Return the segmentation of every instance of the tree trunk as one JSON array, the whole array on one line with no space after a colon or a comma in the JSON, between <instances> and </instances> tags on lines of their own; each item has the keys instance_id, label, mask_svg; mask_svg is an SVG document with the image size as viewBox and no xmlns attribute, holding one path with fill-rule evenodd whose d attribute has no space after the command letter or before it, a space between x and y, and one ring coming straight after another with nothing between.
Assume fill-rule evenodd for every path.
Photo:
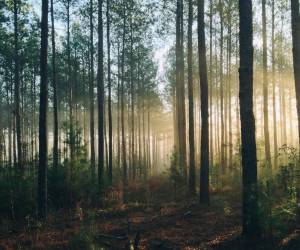
<instances>
[{"instance_id":1,"label":"tree trunk","mask_svg":"<svg viewBox=\"0 0 300 250\"><path fill-rule=\"evenodd\" d=\"M209 116L208 107L208 88L207 69L206 56L205 33L204 8L204 0L198 0L198 42L199 64L199 71L201 94L201 115L202 119L201 142L201 153L200 168L201 166L200 175L200 202L207 204L209 203L209 124L208 120Z\"/></svg>"},{"instance_id":2,"label":"tree trunk","mask_svg":"<svg viewBox=\"0 0 300 250\"><path fill-rule=\"evenodd\" d=\"M70 37L70 1L72 0L67 0L67 7L66 5L67 11L67 50L68 70L68 78L69 98L69 123L70 121L69 128L69 141L71 168L70 178L72 178L72 166L74 162L75 148L75 143L74 139L75 135L74 136L73 111L73 85L71 81L71 58Z\"/></svg>"},{"instance_id":3,"label":"tree trunk","mask_svg":"<svg viewBox=\"0 0 300 250\"><path fill-rule=\"evenodd\" d=\"M220 42L220 103L221 123L221 165L223 173L225 173L226 166L225 165L225 160L226 162L225 155L225 133L224 114L224 91L223 72L223 32L224 28L223 15L223 4L222 0L219 0L220 23L221 27Z\"/></svg>"},{"instance_id":4,"label":"tree trunk","mask_svg":"<svg viewBox=\"0 0 300 250\"><path fill-rule=\"evenodd\" d=\"M19 75L20 71L19 54L19 19L18 21L19 5L20 4L19 0L14 0L13 4L14 10L14 61L15 65L14 70L14 78L15 88L14 93L15 111L14 109L15 117L15 125L17 144L17 165L18 169L22 169L24 168L23 163L22 146L21 129L20 106L20 79Z\"/></svg>"},{"instance_id":5,"label":"tree trunk","mask_svg":"<svg viewBox=\"0 0 300 250\"><path fill-rule=\"evenodd\" d=\"M231 15L232 9L232 5L230 4L228 8L228 101L229 105L228 106L229 126L229 167L232 168L233 166L233 141L232 136L233 138L232 127L232 88L231 68L232 60L231 61L232 57L232 20Z\"/></svg>"},{"instance_id":6,"label":"tree trunk","mask_svg":"<svg viewBox=\"0 0 300 250\"><path fill-rule=\"evenodd\" d=\"M189 153L190 151L189 159L190 163L189 184L189 194L191 195L195 195L196 193L195 182L195 153L194 130L194 98L193 87L194 89L193 82L193 52L192 35L193 13L193 5L192 0L189 0L188 5L189 5L188 24L188 88L189 110Z\"/></svg>"},{"instance_id":7,"label":"tree trunk","mask_svg":"<svg viewBox=\"0 0 300 250\"><path fill-rule=\"evenodd\" d=\"M108 116L109 136L109 150L108 169L108 175L109 183L111 186L113 177L112 174L112 150L113 146L112 135L112 111L111 84L111 68L110 49L111 45L110 40L110 2L111 1L107 0L107 10L106 14L107 20L107 50L108 56L107 61L108 59L108 93Z\"/></svg>"},{"instance_id":8,"label":"tree trunk","mask_svg":"<svg viewBox=\"0 0 300 250\"><path fill-rule=\"evenodd\" d=\"M107 131L107 110L106 106L105 91L104 92L104 100L103 115L104 119L103 120L104 136L104 144L105 160L105 164L104 164L106 167L105 172L106 170L106 174L108 174L109 160L108 144ZM108 175L107 177L109 177Z\"/></svg>"},{"instance_id":9,"label":"tree trunk","mask_svg":"<svg viewBox=\"0 0 300 250\"><path fill-rule=\"evenodd\" d=\"M121 157L121 153L120 146L121 148L120 135L120 75L121 77L120 70L120 45L118 41L118 68L117 93L117 129L117 163L119 170L120 168Z\"/></svg>"},{"instance_id":10,"label":"tree trunk","mask_svg":"<svg viewBox=\"0 0 300 250\"><path fill-rule=\"evenodd\" d=\"M97 80L98 114L98 183L100 192L100 196L102 196L103 181L104 161L104 92L103 69L103 23L102 10L103 0L98 0L98 61L97 76Z\"/></svg>"},{"instance_id":11,"label":"tree trunk","mask_svg":"<svg viewBox=\"0 0 300 250\"><path fill-rule=\"evenodd\" d=\"M277 132L277 121L276 102L276 92L275 69L275 0L272 0L271 7L272 5L272 83L274 84L272 84L273 110L273 124L274 152L274 168L277 169L278 167L278 151Z\"/></svg>"},{"instance_id":12,"label":"tree trunk","mask_svg":"<svg viewBox=\"0 0 300 250\"><path fill-rule=\"evenodd\" d=\"M240 33L240 66L239 71L240 91L239 95L240 99L241 137L242 141L243 188L243 234L250 239L255 239L259 234L258 216L257 191L257 160L255 134L255 121L253 111L253 33L252 4L252 0L239 0Z\"/></svg>"},{"instance_id":13,"label":"tree trunk","mask_svg":"<svg viewBox=\"0 0 300 250\"><path fill-rule=\"evenodd\" d=\"M270 146L269 129L268 108L268 78L267 73L268 69L267 60L267 41L266 20L266 0L262 0L262 23L263 49L263 103L264 123L264 133L265 147L266 161L266 165L271 168L271 161Z\"/></svg>"},{"instance_id":14,"label":"tree trunk","mask_svg":"<svg viewBox=\"0 0 300 250\"><path fill-rule=\"evenodd\" d=\"M185 129L186 131L185 112L185 97L184 74L184 68L183 37L182 39L183 33L183 4L182 0L177 0L177 5L176 28L176 90L177 112L177 118L178 140L178 159L179 166L182 170L185 183L187 179L186 158L186 136Z\"/></svg>"},{"instance_id":15,"label":"tree trunk","mask_svg":"<svg viewBox=\"0 0 300 250\"><path fill-rule=\"evenodd\" d=\"M58 104L57 91L56 70L56 49L55 40L54 13L53 0L51 0L51 31L52 51L52 75L53 95L53 111L54 125L53 138L54 136L53 145L53 166L56 171L59 163L59 147L58 142L59 144L58 137L58 132L59 134L58 127Z\"/></svg>"},{"instance_id":16,"label":"tree trunk","mask_svg":"<svg viewBox=\"0 0 300 250\"><path fill-rule=\"evenodd\" d=\"M209 69L210 67L209 73L209 77L210 89L209 94L210 110L210 114L211 114L209 118L210 118L210 151L210 163L212 167L213 165L214 156L213 153L213 146L214 142L213 137L213 118L212 114L213 106L213 70L212 72L213 66L213 53L212 49L213 45L213 0L210 0L210 19L209 17L210 23L210 27L209 25L210 33L210 46L209 50L210 62Z\"/></svg>"},{"instance_id":17,"label":"tree trunk","mask_svg":"<svg viewBox=\"0 0 300 250\"><path fill-rule=\"evenodd\" d=\"M12 165L12 132L12 124L11 107L11 103L9 95L10 89L10 87L8 86L6 86L6 92L7 90L6 96L8 111L9 111L8 114L8 167L10 168Z\"/></svg>"},{"instance_id":18,"label":"tree trunk","mask_svg":"<svg viewBox=\"0 0 300 250\"><path fill-rule=\"evenodd\" d=\"M94 115L94 46L93 41L94 37L93 32L94 34L93 15L93 9L94 11L93 4L93 0L90 0L90 14L89 12L90 18L90 75L89 90L90 120L90 151L91 171L92 178L94 181L95 177L96 164L95 161L95 136Z\"/></svg>"},{"instance_id":19,"label":"tree trunk","mask_svg":"<svg viewBox=\"0 0 300 250\"><path fill-rule=\"evenodd\" d=\"M40 219L45 219L47 214L47 154L48 150L47 139L47 120L48 98L48 90L47 67L47 60L48 38L48 0L42 0L42 8L41 31L41 43L40 66L41 77L40 90L40 105L39 128L39 157L38 180L38 214Z\"/></svg>"},{"instance_id":20,"label":"tree trunk","mask_svg":"<svg viewBox=\"0 0 300 250\"><path fill-rule=\"evenodd\" d=\"M300 143L300 23L299 4L299 0L291 0L291 5L292 27L292 31L293 49L293 53L294 75L295 81L296 97L296 103L298 119L298 143Z\"/></svg>"},{"instance_id":21,"label":"tree trunk","mask_svg":"<svg viewBox=\"0 0 300 250\"><path fill-rule=\"evenodd\" d=\"M126 15L126 9L125 2L123 2L123 9L124 7L123 14L123 29L122 48L122 52L121 73L121 123L122 151L122 155L123 175L123 202L127 204L127 186L128 182L127 177L127 171L126 150L125 129L124 112L125 105L124 100L124 94L125 96L124 89L124 83L125 79L124 70L125 64L124 66L125 60L125 48L126 22L126 18L125 13Z\"/></svg>"}]
</instances>

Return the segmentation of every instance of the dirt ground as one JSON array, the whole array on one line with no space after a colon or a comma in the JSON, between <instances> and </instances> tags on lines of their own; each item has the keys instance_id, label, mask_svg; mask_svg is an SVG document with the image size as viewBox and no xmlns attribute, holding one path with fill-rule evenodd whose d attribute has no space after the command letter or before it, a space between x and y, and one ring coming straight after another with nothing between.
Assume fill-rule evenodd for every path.
<instances>
[{"instance_id":1,"label":"dirt ground","mask_svg":"<svg viewBox=\"0 0 300 250\"><path fill-rule=\"evenodd\" d=\"M300 230L295 229L279 242L260 242L254 246L249 243L245 244L240 238L241 232L241 205L239 196L214 194L208 207L200 206L195 198L187 203L173 202L157 204L130 203L126 206L120 205L104 210L95 209L91 210L79 208L67 215L65 211L48 218L47 224L30 226L30 222L12 225L8 223L7 227L2 225L0 233L0 250L21 249L47 249L52 250L64 249L77 250L94 249L180 249L286 249L300 249ZM87 240L90 244L85 243Z\"/></svg>"}]
</instances>

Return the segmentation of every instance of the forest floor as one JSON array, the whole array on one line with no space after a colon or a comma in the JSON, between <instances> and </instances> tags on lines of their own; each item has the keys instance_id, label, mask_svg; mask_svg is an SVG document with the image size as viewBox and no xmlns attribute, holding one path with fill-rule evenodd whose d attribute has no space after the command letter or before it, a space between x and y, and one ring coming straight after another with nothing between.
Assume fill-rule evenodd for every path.
<instances>
[{"instance_id":1,"label":"forest floor","mask_svg":"<svg viewBox=\"0 0 300 250\"><path fill-rule=\"evenodd\" d=\"M71 215L66 215L66 211L49 216L47 223L43 226L34 226L19 224L11 225L4 230L4 225L0 233L0 250L17 249L47 249L51 250L66 249L74 250L97 249L210 249L246 249L245 244L240 238L241 230L241 196L228 190L221 193L217 192L211 195L211 203L209 207L200 206L196 199L186 203L178 202L170 202L146 204L137 202L126 205L118 205L104 210L79 208ZM255 246L247 245L249 249L300 249L300 229L296 226L281 240L260 242Z\"/></svg>"}]
</instances>

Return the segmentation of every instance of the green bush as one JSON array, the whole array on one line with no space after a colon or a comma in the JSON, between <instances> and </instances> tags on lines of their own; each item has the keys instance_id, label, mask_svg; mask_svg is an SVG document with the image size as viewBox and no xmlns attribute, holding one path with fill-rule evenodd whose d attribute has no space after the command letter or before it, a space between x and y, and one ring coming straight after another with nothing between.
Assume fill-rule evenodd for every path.
<instances>
[{"instance_id":1,"label":"green bush","mask_svg":"<svg viewBox=\"0 0 300 250\"><path fill-rule=\"evenodd\" d=\"M68 249L71 250L88 250L93 249L92 244L92 238L88 233L82 232L78 235L76 235L71 238L68 243Z\"/></svg>"},{"instance_id":2,"label":"green bush","mask_svg":"<svg viewBox=\"0 0 300 250\"><path fill-rule=\"evenodd\" d=\"M277 174L272 178L265 179L259 183L259 210L260 222L265 233L280 237L286 234L291 226L296 225L299 221L300 210L299 197L298 198L299 192L297 185L299 176L298 163L290 158L290 160L286 166L281 166Z\"/></svg>"},{"instance_id":3,"label":"green bush","mask_svg":"<svg viewBox=\"0 0 300 250\"><path fill-rule=\"evenodd\" d=\"M0 213L1 217L6 217L14 219L23 218L28 215L35 216L36 184L35 172L31 172L30 175L26 172L21 172L13 168L3 167L0 170Z\"/></svg>"}]
</instances>

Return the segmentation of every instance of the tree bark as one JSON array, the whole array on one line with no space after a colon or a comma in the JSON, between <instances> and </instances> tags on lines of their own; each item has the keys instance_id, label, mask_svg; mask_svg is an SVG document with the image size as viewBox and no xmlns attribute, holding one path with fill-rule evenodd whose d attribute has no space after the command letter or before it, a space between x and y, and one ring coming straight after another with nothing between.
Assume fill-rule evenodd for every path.
<instances>
[{"instance_id":1,"label":"tree bark","mask_svg":"<svg viewBox=\"0 0 300 250\"><path fill-rule=\"evenodd\" d=\"M201 153L200 168L201 166L200 175L200 202L207 204L209 203L209 124L208 117L209 119L208 104L208 90L207 67L206 56L205 33L204 8L204 0L198 0L198 42L199 64L199 72L201 93L201 115L202 119L201 142Z\"/></svg>"},{"instance_id":2,"label":"tree bark","mask_svg":"<svg viewBox=\"0 0 300 250\"><path fill-rule=\"evenodd\" d=\"M266 165L271 168L271 161L270 146L269 129L268 108L268 78L267 73L268 69L267 58L267 41L266 20L266 0L262 0L262 23L263 49L263 103L264 123L264 133L265 147L266 161Z\"/></svg>"},{"instance_id":3,"label":"tree bark","mask_svg":"<svg viewBox=\"0 0 300 250\"><path fill-rule=\"evenodd\" d=\"M104 163L104 92L103 69L103 23L102 10L103 0L98 0L98 57L97 80L97 86L98 108L98 182L100 194L100 198L102 198L103 181Z\"/></svg>"},{"instance_id":4,"label":"tree bark","mask_svg":"<svg viewBox=\"0 0 300 250\"><path fill-rule=\"evenodd\" d=\"M74 132L73 115L73 85L71 81L71 57L70 36L70 1L72 0L67 0L66 6L67 12L67 50L68 70L68 79L69 99L69 123L70 121L69 128L69 143L70 153L71 169L70 178L72 178L72 166L74 162L75 150L75 142L74 138L75 138Z\"/></svg>"},{"instance_id":5,"label":"tree bark","mask_svg":"<svg viewBox=\"0 0 300 250\"><path fill-rule=\"evenodd\" d=\"M252 0L239 0L240 33L240 66L239 71L240 91L239 95L240 99L241 138L242 142L242 161L243 169L242 173L243 179L243 233L248 239L253 239L259 236L258 216L257 191L257 160L255 134L255 121L253 111L253 33L252 4Z\"/></svg>"},{"instance_id":6,"label":"tree bark","mask_svg":"<svg viewBox=\"0 0 300 250\"><path fill-rule=\"evenodd\" d=\"M106 13L107 21L107 47L108 59L107 57L108 63L108 112L108 117L109 137L109 149L108 170L108 175L109 183L111 186L113 177L112 174L112 156L113 152L112 151L113 147L112 134L112 107L111 88L111 61L110 50L111 46L110 37L110 2L111 1L107 0L107 9Z\"/></svg>"},{"instance_id":7,"label":"tree bark","mask_svg":"<svg viewBox=\"0 0 300 250\"><path fill-rule=\"evenodd\" d=\"M219 4L220 24L220 33L220 82L220 103L221 123L221 165L223 173L225 173L226 166L225 151L225 133L224 114L224 91L223 72L223 46L224 40L223 42L224 37L223 33L224 29L223 12L223 4L222 0L219 0Z\"/></svg>"},{"instance_id":8,"label":"tree bark","mask_svg":"<svg viewBox=\"0 0 300 250\"><path fill-rule=\"evenodd\" d=\"M120 151L121 146L120 137L120 76L121 78L120 69L120 43L118 41L118 75L117 92L117 128L117 164L119 169L120 169L120 165L121 159L120 154L121 156L121 149Z\"/></svg>"},{"instance_id":9,"label":"tree bark","mask_svg":"<svg viewBox=\"0 0 300 250\"><path fill-rule=\"evenodd\" d=\"M182 171L185 184L187 180L186 157L186 125L185 118L186 120L185 113L185 96L184 75L183 40L182 35L183 37L183 4L182 0L177 0L176 25L176 93L177 115L178 142L178 162L179 166Z\"/></svg>"},{"instance_id":10,"label":"tree bark","mask_svg":"<svg viewBox=\"0 0 300 250\"><path fill-rule=\"evenodd\" d=\"M300 23L299 4L299 0L291 0L291 6L292 28L292 34L293 50L293 54L294 76L295 80L296 98L296 103L298 119L298 143L300 143Z\"/></svg>"},{"instance_id":11,"label":"tree bark","mask_svg":"<svg viewBox=\"0 0 300 250\"><path fill-rule=\"evenodd\" d=\"M189 154L190 152L189 159L190 166L189 181L189 194L191 195L195 195L196 193L195 182L195 152L194 129L194 98L193 87L194 89L193 82L193 47L192 36L193 14L193 5L192 0L189 0L188 5L189 5L188 18L188 88L189 110Z\"/></svg>"},{"instance_id":12,"label":"tree bark","mask_svg":"<svg viewBox=\"0 0 300 250\"><path fill-rule=\"evenodd\" d=\"M272 84L272 93L273 101L272 99L273 109L273 125L274 153L274 168L277 169L278 167L278 150L277 131L277 121L276 102L276 92L275 69L275 0L272 0L271 4L272 12Z\"/></svg>"},{"instance_id":13,"label":"tree bark","mask_svg":"<svg viewBox=\"0 0 300 250\"><path fill-rule=\"evenodd\" d=\"M232 20L231 16L232 8L231 1L228 7L228 13L227 11L228 17L228 106L229 126L229 167L232 168L233 166L233 141L232 122L232 80L231 76L232 52Z\"/></svg>"},{"instance_id":14,"label":"tree bark","mask_svg":"<svg viewBox=\"0 0 300 250\"><path fill-rule=\"evenodd\" d=\"M121 121L121 133L122 155L123 175L123 202L127 204L127 187L128 183L127 174L127 170L126 151L126 146L125 131L124 110L125 106L124 99L124 94L125 96L124 89L125 79L124 70L125 64L124 66L125 60L125 51L126 25L126 8L125 1L123 1L123 9L124 7L123 14L123 26L122 49L121 70Z\"/></svg>"},{"instance_id":15,"label":"tree bark","mask_svg":"<svg viewBox=\"0 0 300 250\"><path fill-rule=\"evenodd\" d=\"M40 89L40 105L39 128L39 157L38 180L38 214L40 219L45 219L47 214L47 154L48 150L47 139L47 120L48 98L47 59L48 39L48 0L42 0L42 8L41 31L41 42L40 65L41 78Z\"/></svg>"},{"instance_id":16,"label":"tree bark","mask_svg":"<svg viewBox=\"0 0 300 250\"><path fill-rule=\"evenodd\" d=\"M212 67L213 63L213 0L210 0L210 19L209 17L210 22L209 26L210 34L210 40L209 55L210 59L209 72L209 81L210 87L209 91L210 113L210 138L210 163L212 167L213 165L214 158L213 151L213 146L214 142L213 137L213 118L212 114L213 106L213 70L212 72L213 66Z\"/></svg>"},{"instance_id":17,"label":"tree bark","mask_svg":"<svg viewBox=\"0 0 300 250\"><path fill-rule=\"evenodd\" d=\"M20 75L19 77L20 72L19 51L19 22L18 18L19 6L20 3L19 0L14 0L13 4L14 12L14 61L15 65L14 70L14 80L15 86L14 93L15 111L14 109L15 119L15 125L17 144L17 165L18 169L24 169L23 161L22 148L21 127L20 106Z\"/></svg>"},{"instance_id":18,"label":"tree bark","mask_svg":"<svg viewBox=\"0 0 300 250\"><path fill-rule=\"evenodd\" d=\"M54 133L53 150L53 166L56 171L59 163L59 147L58 142L59 144L58 137L59 132L58 129L58 103L57 90L56 69L56 54L55 33L54 12L53 0L50 1L51 7L51 32L52 52L52 75L53 95L53 108L54 128L53 135Z\"/></svg>"},{"instance_id":19,"label":"tree bark","mask_svg":"<svg viewBox=\"0 0 300 250\"><path fill-rule=\"evenodd\" d=\"M90 120L90 151L91 171L92 178L94 181L95 177L96 164L95 155L95 140L94 111L94 44L93 42L94 38L93 11L94 11L93 4L93 0L90 0L90 52L90 75L89 90Z\"/></svg>"}]
</instances>

